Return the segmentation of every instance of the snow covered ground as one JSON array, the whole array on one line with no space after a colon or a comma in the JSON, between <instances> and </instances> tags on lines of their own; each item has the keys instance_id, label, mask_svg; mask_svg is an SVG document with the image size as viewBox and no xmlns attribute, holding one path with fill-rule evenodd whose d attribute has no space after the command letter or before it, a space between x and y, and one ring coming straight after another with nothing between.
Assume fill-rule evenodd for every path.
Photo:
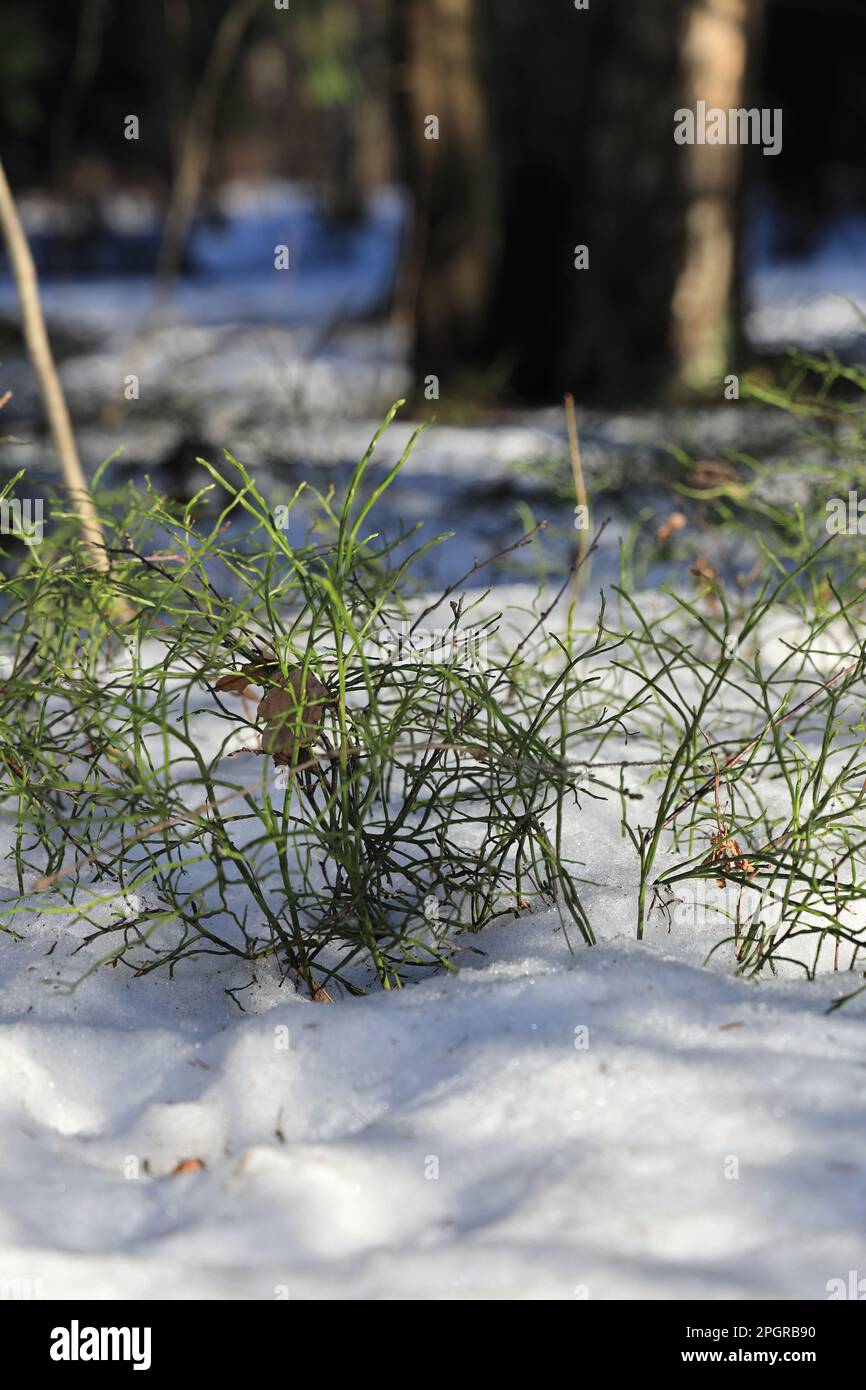
<instances>
[{"instance_id":1,"label":"snow covered ground","mask_svg":"<svg viewBox=\"0 0 866 1390\"><path fill-rule=\"evenodd\" d=\"M555 915L543 912L472 938L459 956L460 974L430 979L398 993L315 1005L279 982L275 969L206 957L136 980L121 966L100 969L69 994L55 988L87 967L79 931L43 912L0 945L0 1295L31 1290L46 1298L825 1298L830 1280L866 1277L866 1028L866 995L828 1016L827 1005L861 981L847 973L747 982L734 977L729 953L702 964L716 937L705 913L654 915L645 944L634 941L635 861L614 802L592 804L573 824L571 851L586 862L585 902L600 945L568 950ZM366 415L407 388L404 346L378 324L317 334L315 321L371 310L388 290L387 264L376 260L375 295L327 265L305 267L321 284L284 305L240 281L247 326L213 338L230 313L207 278L184 288L181 326L155 326L133 342L100 342L108 296L61 283L45 290L51 322L73 321L90 346L63 367L76 418L91 416L130 371L141 375L149 429L167 432L166 452L192 428L263 453L323 463L358 457L374 429ZM407 475L431 515L431 478L495 481L565 452L561 412L539 412L508 429L438 429L423 438ZM837 280L821 279L821 304L793 270L753 285L754 340L780 343L857 321L850 307L825 299ZM667 437L659 418L580 421L588 477L609 467L611 455L641 461ZM742 416L718 410L694 425L705 450L734 444ZM89 469L133 429L108 421L86 456ZM17 446L16 463L48 467L39 444ZM250 269L250 244L234 229L237 272ZM300 407L329 416L327 432L312 433ZM26 368L5 383L27 404ZM396 254L400 209L383 208ZM278 320L262 345L248 319ZM406 441L398 425L383 447L385 459ZM270 247L286 219L279 207L264 239ZM15 889L10 866L0 855L0 887ZM0 308L11 312L11 290L0 286ZM127 285L137 309L142 287Z\"/></svg>"},{"instance_id":2,"label":"snow covered ground","mask_svg":"<svg viewBox=\"0 0 866 1390\"><path fill-rule=\"evenodd\" d=\"M433 978L395 994L314 1005L269 971L203 957L166 975L132 980L122 967L101 969L68 995L51 988L87 964L55 916L36 917L21 940L3 938L0 957L0 1281L46 1296L193 1298L826 1298L828 1281L866 1270L866 1184L862 1140L866 1110L866 1032L861 999L828 1016L826 1006L853 985L851 974L753 984L732 977L729 957L703 969L708 929L655 920L646 944L633 941L634 864L617 830L617 807L601 805L574 830L591 869L586 901L602 943L569 952L554 914L541 913L470 939L484 954L461 953L459 975ZM244 986L241 1011L224 989ZM205 1166L174 1173L188 1159Z\"/></svg>"},{"instance_id":3,"label":"snow covered ground","mask_svg":"<svg viewBox=\"0 0 866 1390\"><path fill-rule=\"evenodd\" d=\"M779 258L771 253L768 243L769 225L761 218L750 237L749 310L746 317L746 330L754 345L784 351L794 343L803 349L862 349L863 329L862 306L866 292L863 252L866 247L866 224L860 216L843 217L820 237L809 255L801 258Z\"/></svg>"}]
</instances>

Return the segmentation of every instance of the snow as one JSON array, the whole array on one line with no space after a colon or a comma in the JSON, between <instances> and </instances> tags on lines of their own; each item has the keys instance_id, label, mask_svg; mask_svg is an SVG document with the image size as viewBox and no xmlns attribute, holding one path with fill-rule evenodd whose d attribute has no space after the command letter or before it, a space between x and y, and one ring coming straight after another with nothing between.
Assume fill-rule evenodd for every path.
<instances>
[{"instance_id":1,"label":"snow","mask_svg":"<svg viewBox=\"0 0 866 1390\"><path fill-rule=\"evenodd\" d=\"M229 324L328 325L381 312L391 297L408 216L408 200L399 189L386 186L371 194L363 217L350 227L330 224L310 191L292 183L261 181L227 183L213 202L217 220L195 219L187 244L188 273L178 279L166 301L181 320L197 325ZM142 199L106 198L100 208L100 223L96 225L57 199L34 197L22 199L21 212L41 275L40 293L46 317L53 325L102 342L125 323L146 318L167 306L155 292L153 269L160 237L160 209ZM70 275L62 252L69 232L87 237L88 275ZM10 277L0 275L0 315L16 316L18 300ZM279 247L289 248L289 263L284 272L274 268ZM60 274L53 260L59 250Z\"/></svg>"},{"instance_id":2,"label":"snow","mask_svg":"<svg viewBox=\"0 0 866 1390\"><path fill-rule=\"evenodd\" d=\"M841 217L819 238L808 256L781 258L770 251L769 228L761 218L752 230L749 258L751 265L747 294L751 305L746 318L746 330L751 341L764 349L785 351L794 343L804 350L834 348L844 351L863 348L863 306L866 301L866 278L863 267L863 254L866 243L866 224L860 216Z\"/></svg>"},{"instance_id":3,"label":"snow","mask_svg":"<svg viewBox=\"0 0 866 1390\"><path fill-rule=\"evenodd\" d=\"M204 956L135 980L122 965L100 967L69 990L100 952L49 895L32 915L7 918L0 953L0 1291L31 1289L46 1298L826 1298L828 1281L866 1273L866 1187L862 1143L866 1105L866 994L830 1015L827 1006L861 981L849 972L737 979L728 947L704 961L721 934L715 889L651 917L645 943L634 940L635 864L614 799L586 804L569 825L567 850L584 861L582 893L600 944L567 948L556 914L540 911L460 942L459 970L398 991L316 1005L279 980L275 967ZM225 229L198 228L193 244L199 273L178 285L170 323L152 316L152 281L141 276L44 283L51 325L73 328L84 349L66 358L62 374L77 419L95 417L107 399L118 399L126 371L141 375L143 420L101 425L84 451L89 467L123 440L150 460L195 426L229 444L237 432L248 450L325 466L359 457L379 421L368 417L411 386L400 335L384 324L334 325L337 317L368 314L387 300L406 211L385 194L344 255L324 263L311 252L309 201L287 189L227 193ZM519 473L530 495L545 460L566 457L561 410L516 416L506 428L441 426L422 437L405 476L429 519L439 479L450 519L472 520L444 483L492 484ZM764 345L859 334L855 311L827 295L860 284L838 247L815 265L758 265L751 280L753 340ZM670 433L669 415L580 416L586 476L646 467ZM684 427L705 452L740 444L744 417L754 430L777 430L762 413L692 411ZM285 283L255 272L289 238L298 259ZM408 428L397 423L379 450L385 464L406 444ZM22 410L34 392L24 364L9 379ZM147 229L148 209L123 208L117 221L130 231ZM50 467L40 443L18 445L20 462ZM16 888L0 832L0 889ZM11 285L0 284L0 312L14 313ZM494 501L489 524L505 526Z\"/></svg>"},{"instance_id":4,"label":"snow","mask_svg":"<svg viewBox=\"0 0 866 1390\"><path fill-rule=\"evenodd\" d=\"M866 1267L866 1193L862 1149L866 1086L866 1036L861 999L828 1016L826 1007L857 980L850 974L750 982L733 977L729 956L701 965L713 937L704 913L669 927L656 913L644 944L633 940L634 866L611 804L593 803L570 829L586 865L586 901L601 944L569 951L555 915L544 911L464 940L457 972L394 992L316 1005L279 982L275 970L205 957L180 965L173 979L158 973L133 980L122 966L99 969L71 992L55 987L80 975L91 959L63 917L44 911L3 940L0 955L0 1280L52 1297L261 1298L823 1298L829 1280ZM172 1171L191 1158L206 1166L179 1176Z\"/></svg>"},{"instance_id":5,"label":"snow","mask_svg":"<svg viewBox=\"0 0 866 1390\"><path fill-rule=\"evenodd\" d=\"M364 217L352 226L333 226L323 214L313 190L290 180L245 179L228 182L212 194L209 217L195 218L187 244L188 271L178 280L168 301L179 325L255 324L281 327L328 326L381 313L391 301L410 214L405 191L386 185L369 195ZM152 271L160 236L161 208L142 194L115 193L100 202L100 224L92 223L93 211L41 193L23 197L19 206L40 270L42 303L51 326L102 344L138 321L147 321L157 309ZM863 269L866 222L859 216L840 216L802 256L781 255L778 248L783 221L771 205L750 202L745 259L746 330L751 343L760 350L784 351L794 342L804 348L852 350L863 336L862 306L866 300L866 276ZM0 317L17 318L17 299L9 276L0 274ZM76 256L69 239L87 246L86 275L69 273ZM278 246L290 248L289 274L273 271Z\"/></svg>"}]
</instances>

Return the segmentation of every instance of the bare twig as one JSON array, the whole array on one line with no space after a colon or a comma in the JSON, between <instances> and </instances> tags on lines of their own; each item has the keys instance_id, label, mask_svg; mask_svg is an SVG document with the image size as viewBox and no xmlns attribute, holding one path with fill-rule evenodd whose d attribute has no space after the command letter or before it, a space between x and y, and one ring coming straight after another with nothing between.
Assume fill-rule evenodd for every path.
<instances>
[{"instance_id":1,"label":"bare twig","mask_svg":"<svg viewBox=\"0 0 866 1390\"><path fill-rule=\"evenodd\" d=\"M735 766L763 741L766 735L785 721L798 713L856 669L859 662L858 658L840 669L826 682L817 687L812 693L791 709L783 712L768 722L758 735L736 752L729 756L721 768L716 770L711 777L672 810L661 825L666 829L682 812L716 786L718 777Z\"/></svg>"},{"instance_id":2,"label":"bare twig","mask_svg":"<svg viewBox=\"0 0 866 1390\"><path fill-rule=\"evenodd\" d=\"M569 446L569 454L577 504L586 513L587 527L578 527L578 560L582 563L588 538L589 508L581 457L574 399L572 393L566 393L565 398L565 405ZM576 593L580 576L580 564L574 572L574 592Z\"/></svg>"},{"instance_id":3,"label":"bare twig","mask_svg":"<svg viewBox=\"0 0 866 1390\"><path fill-rule=\"evenodd\" d=\"M483 560L476 560L473 565L463 576L447 587L437 599L421 612L411 625L410 634L414 632L423 619L437 608L470 578L496 561L521 548L530 543L534 536L547 527L547 521L543 520L513 543Z\"/></svg>"},{"instance_id":4,"label":"bare twig","mask_svg":"<svg viewBox=\"0 0 866 1390\"><path fill-rule=\"evenodd\" d=\"M563 597L569 586L575 584L583 565L595 552L605 530L610 523L610 519L606 518L599 526L590 545L582 555L576 555L574 562L565 578L548 605L543 611L535 623L516 646L494 685L494 689L510 669L519 654L539 629L543 627L551 613Z\"/></svg>"},{"instance_id":5,"label":"bare twig","mask_svg":"<svg viewBox=\"0 0 866 1390\"><path fill-rule=\"evenodd\" d=\"M20 304L26 345L37 378L65 482L79 512L84 543L91 553L95 567L103 571L109 568L101 524L86 485L67 407L49 343L40 300L37 276L32 256L3 167L0 160L0 223L7 246Z\"/></svg>"}]
</instances>

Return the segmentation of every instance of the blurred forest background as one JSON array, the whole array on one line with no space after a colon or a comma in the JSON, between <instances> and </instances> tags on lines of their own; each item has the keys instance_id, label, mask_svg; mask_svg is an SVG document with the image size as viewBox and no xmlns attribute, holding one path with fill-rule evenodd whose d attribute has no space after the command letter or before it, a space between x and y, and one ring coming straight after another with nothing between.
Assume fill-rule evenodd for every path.
<instances>
[{"instance_id":1,"label":"blurred forest background","mask_svg":"<svg viewBox=\"0 0 866 1390\"><path fill-rule=\"evenodd\" d=\"M785 371L789 345L855 354L865 343L855 300L866 302L865 0L588 0L312 0L30 0L0 9L0 152L34 250L48 324L87 473L123 446L107 477L151 475L181 498L202 482L197 457L229 446L270 479L275 499L301 477L340 485L390 403L404 395L414 416L438 416L400 487L407 519L450 525L457 513L469 558L539 513L558 515L567 553L572 490L562 397L574 393L590 490L613 509L612 547L658 507L668 438L687 450L754 449L748 408L731 412L727 373ZM38 392L21 341L15 287L0 265L0 394L12 443L0 465L50 479L53 469ZM697 104L782 111L782 151L769 156L757 145L677 145L673 113ZM575 268L576 248L587 247L588 268Z\"/></svg>"},{"instance_id":2,"label":"blurred forest background","mask_svg":"<svg viewBox=\"0 0 866 1390\"><path fill-rule=\"evenodd\" d=\"M744 262L755 239L778 255L806 254L829 227L864 208L866 4L851 0L594 0L585 11L561 0L291 0L290 9L258 0L29 0L0 12L0 139L9 178L18 192L48 190L67 210L37 241L43 274L155 271L160 253L157 231L105 237L111 197L134 194L152 198L156 221L170 205L192 126L200 147L192 211L197 219L219 218L213 194L228 180L285 179L312 190L323 213L337 229L363 220L375 191L391 184L409 192L411 204L389 302L370 307L401 315L410 326L418 371L472 381L494 395L549 401L566 389L609 403L653 399L683 387L710 391L743 348ZM702 97L711 105L782 108L785 144L776 158L754 147L677 147L672 137L672 112ZM574 245L589 247L590 273L574 271ZM139 116L139 139L124 139L124 118ZM177 248L180 271L195 269L184 244ZM430 115L439 118L438 138L428 138Z\"/></svg>"}]
</instances>

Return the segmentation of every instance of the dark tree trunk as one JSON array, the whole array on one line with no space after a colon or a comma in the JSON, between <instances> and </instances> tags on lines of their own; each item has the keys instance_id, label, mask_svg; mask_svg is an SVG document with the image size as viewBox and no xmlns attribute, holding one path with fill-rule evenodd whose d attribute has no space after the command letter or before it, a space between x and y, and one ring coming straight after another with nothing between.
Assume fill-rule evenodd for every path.
<instances>
[{"instance_id":1,"label":"dark tree trunk","mask_svg":"<svg viewBox=\"0 0 866 1390\"><path fill-rule=\"evenodd\" d=\"M569 390L597 399L638 400L684 384L705 387L724 373L734 320L742 151L731 147L683 147L674 141L674 112L704 95L724 106L741 104L758 0L611 0L580 11L564 0L542 5L525 0L410 0L402 9L408 97L403 117L413 137L405 145L419 212L408 300L414 314L417 369L431 372L486 367L520 397L550 400ZM441 140L424 141L423 118L439 114ZM575 268L576 248L586 246L589 267Z\"/></svg>"},{"instance_id":2,"label":"dark tree trunk","mask_svg":"<svg viewBox=\"0 0 866 1390\"><path fill-rule=\"evenodd\" d=\"M510 362L512 387L522 396L551 398L571 389L595 397L620 399L654 393L672 372L668 317L683 251L682 151L673 140L673 113L681 103L681 30L687 0L619 0L584 11L552 5L540 23L539 12L517 0L489 0L491 97L496 111L496 141L501 160L502 245L490 319L493 336L489 347ZM587 247L588 269L575 269L575 247Z\"/></svg>"},{"instance_id":3,"label":"dark tree trunk","mask_svg":"<svg viewBox=\"0 0 866 1390\"><path fill-rule=\"evenodd\" d=\"M486 114L477 43L475 0L400 0L395 13L399 59L398 126L404 173L415 202L414 230L404 269L400 304L414 326L414 359L419 378L432 374L442 378L467 365L476 365L482 348L484 319L492 260L489 230L496 211L491 202Z\"/></svg>"}]
</instances>

